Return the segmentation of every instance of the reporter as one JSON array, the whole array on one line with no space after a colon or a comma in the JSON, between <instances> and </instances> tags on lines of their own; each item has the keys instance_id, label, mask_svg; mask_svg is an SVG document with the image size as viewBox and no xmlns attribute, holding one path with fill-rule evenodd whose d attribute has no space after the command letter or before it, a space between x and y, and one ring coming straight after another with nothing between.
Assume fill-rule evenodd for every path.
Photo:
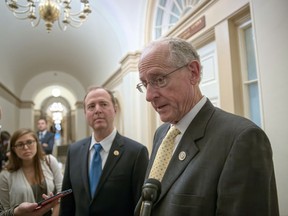
<instances>
[{"instance_id":1,"label":"reporter","mask_svg":"<svg viewBox=\"0 0 288 216\"><path fill-rule=\"evenodd\" d=\"M24 202L19 205L17 205L6 210L5 211L1 201L0 199L0 216L41 216L48 212L55 206L58 204L58 200L56 200L36 210L34 209L37 207L37 203L32 203ZM47 197L50 197L44 194L41 196L45 199L49 198ZM2 113L1 106L0 109L0 121L1 119ZM53 195L53 193L50 193L50 196ZM1 124L0 126L0 132L1 130Z\"/></svg>"}]
</instances>

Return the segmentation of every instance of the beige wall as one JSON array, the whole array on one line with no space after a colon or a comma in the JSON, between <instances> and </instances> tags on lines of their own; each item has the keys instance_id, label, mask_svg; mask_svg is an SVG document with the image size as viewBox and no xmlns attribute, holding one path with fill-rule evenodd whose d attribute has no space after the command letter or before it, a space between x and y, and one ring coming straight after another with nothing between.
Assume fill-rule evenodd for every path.
<instances>
[{"instance_id":1,"label":"beige wall","mask_svg":"<svg viewBox=\"0 0 288 216\"><path fill-rule=\"evenodd\" d=\"M288 216L288 173L287 169L288 159L288 125L287 127L288 117L287 111L288 103L287 97L288 87L287 83L288 79L288 72L287 74L288 63L287 56L288 44L287 40L288 36L288 13L287 15L288 4L288 0L277 0L273 1L267 0L251 0L251 8L253 23L255 27L255 31L257 55L261 83L264 129L268 135L272 144L274 155L274 162L276 174L276 179L278 186L278 192L281 216Z\"/></svg>"}]
</instances>

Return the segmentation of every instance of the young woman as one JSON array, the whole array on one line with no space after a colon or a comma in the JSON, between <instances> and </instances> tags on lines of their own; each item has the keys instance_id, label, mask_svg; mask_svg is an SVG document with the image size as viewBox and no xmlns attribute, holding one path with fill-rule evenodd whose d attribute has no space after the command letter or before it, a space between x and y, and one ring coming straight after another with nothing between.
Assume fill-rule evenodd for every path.
<instances>
[{"instance_id":1,"label":"young woman","mask_svg":"<svg viewBox=\"0 0 288 216\"><path fill-rule=\"evenodd\" d=\"M52 192L56 193L61 191L62 183L62 173L54 156L50 155L45 156L41 146L35 133L29 129L19 129L13 133L10 142L11 152L8 164L7 164L5 169L0 174L0 199L5 209L8 209L23 202L38 202L43 200L42 194L48 194ZM53 212L49 212L44 216L49 215L55 216L59 214L59 205L57 205L53 208Z\"/></svg>"}]
</instances>

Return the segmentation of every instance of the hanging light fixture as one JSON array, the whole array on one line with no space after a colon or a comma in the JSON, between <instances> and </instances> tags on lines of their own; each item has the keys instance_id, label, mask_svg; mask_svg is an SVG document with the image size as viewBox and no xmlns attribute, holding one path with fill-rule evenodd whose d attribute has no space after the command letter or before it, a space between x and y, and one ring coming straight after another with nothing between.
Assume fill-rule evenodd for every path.
<instances>
[{"instance_id":1,"label":"hanging light fixture","mask_svg":"<svg viewBox=\"0 0 288 216\"><path fill-rule=\"evenodd\" d=\"M49 33L52 29L54 22L57 21L60 29L63 31L65 31L68 25L69 26L76 28L80 27L86 20L88 15L91 11L88 0L81 0L81 7L82 9L78 12L72 12L71 3L72 0L5 0L7 6L13 13L16 18L24 20L29 19L33 27L35 27L39 25L41 18L45 21L46 28Z\"/></svg>"}]
</instances>

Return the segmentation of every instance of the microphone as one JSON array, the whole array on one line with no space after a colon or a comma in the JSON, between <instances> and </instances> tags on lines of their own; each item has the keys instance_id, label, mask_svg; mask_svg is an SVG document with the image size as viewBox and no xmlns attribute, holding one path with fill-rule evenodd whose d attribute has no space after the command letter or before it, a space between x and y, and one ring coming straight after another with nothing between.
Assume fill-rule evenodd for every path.
<instances>
[{"instance_id":1,"label":"microphone","mask_svg":"<svg viewBox=\"0 0 288 216\"><path fill-rule=\"evenodd\" d=\"M140 212L140 216L150 216L153 204L154 203L157 201L161 192L161 182L156 179L155 179L150 178L146 180L142 188L142 203Z\"/></svg>"}]
</instances>

